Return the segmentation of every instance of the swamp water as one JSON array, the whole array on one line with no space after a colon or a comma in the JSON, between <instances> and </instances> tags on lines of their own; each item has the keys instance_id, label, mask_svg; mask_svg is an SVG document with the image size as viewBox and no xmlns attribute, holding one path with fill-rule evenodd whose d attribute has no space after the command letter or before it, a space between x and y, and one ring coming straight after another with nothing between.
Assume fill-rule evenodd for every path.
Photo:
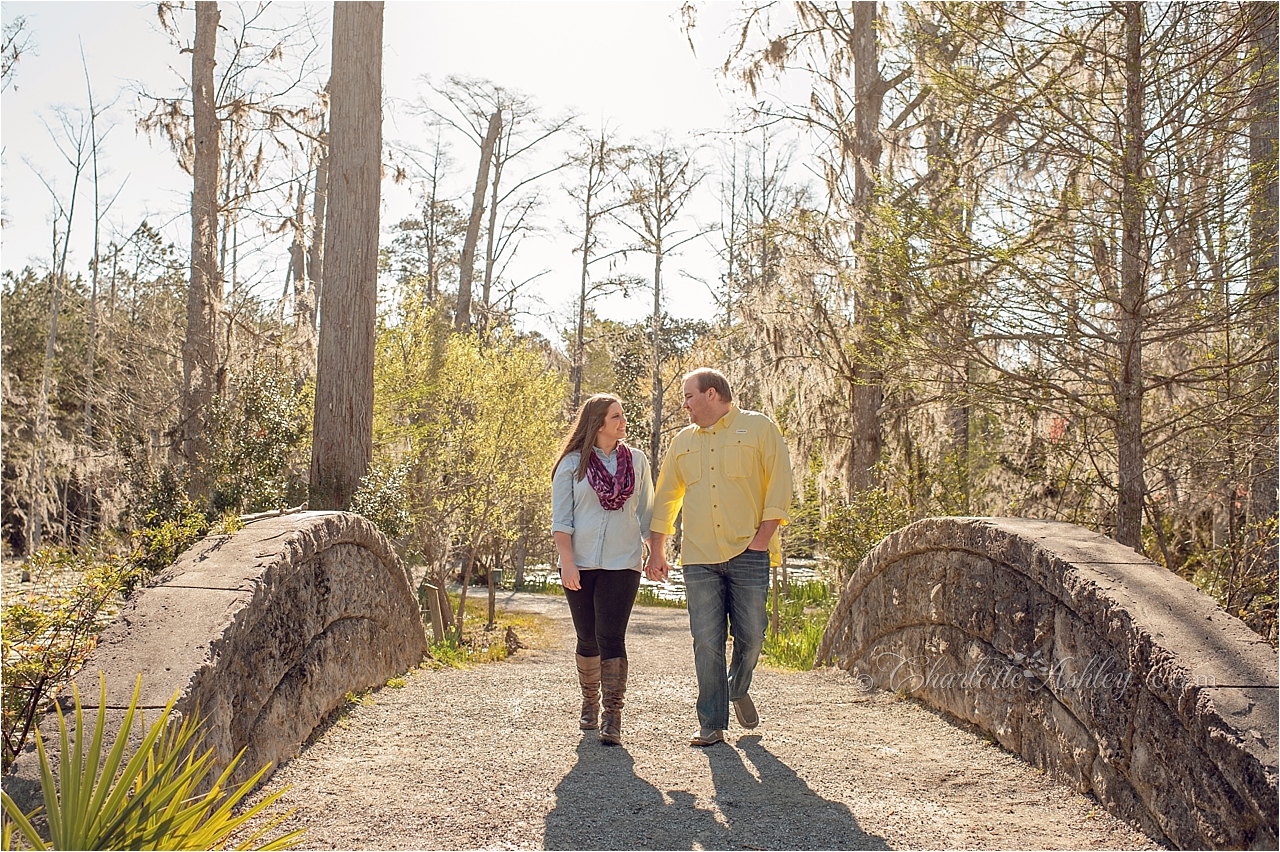
<instances>
[{"instance_id":1,"label":"swamp water","mask_svg":"<svg viewBox=\"0 0 1280 852\"><path fill-rule=\"evenodd\" d=\"M680 602L685 601L685 589L682 568L673 565L668 580L663 584L641 577L641 589L649 589L652 597L662 600ZM789 558L786 565L786 578L789 583L806 583L822 578L819 560ZM558 571L550 565L542 563L525 566L525 587L535 589L561 586ZM504 572L503 588L510 588L512 580L510 575ZM776 570L781 578L782 567Z\"/></svg>"}]
</instances>

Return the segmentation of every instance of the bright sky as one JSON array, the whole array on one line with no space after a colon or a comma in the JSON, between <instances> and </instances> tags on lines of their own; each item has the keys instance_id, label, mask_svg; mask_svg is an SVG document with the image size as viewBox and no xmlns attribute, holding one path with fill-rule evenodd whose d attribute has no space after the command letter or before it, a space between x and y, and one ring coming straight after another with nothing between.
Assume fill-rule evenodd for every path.
<instances>
[{"instance_id":1,"label":"bright sky","mask_svg":"<svg viewBox=\"0 0 1280 852\"><path fill-rule=\"evenodd\" d=\"M589 126L608 120L628 136L639 137L667 128L676 138L729 126L733 108L716 73L727 43L721 32L737 5L730 3L701 4L694 55L680 26L680 2L389 2L386 6L384 40L385 141L411 141L422 134L421 121L397 105L423 92L422 75L438 80L450 74L479 76L530 95L550 114L574 107ZM65 196L71 172L52 146L47 126L57 128L56 106L84 107L86 100L81 44L98 102L115 104L106 117L114 126L103 147L104 200L123 186L107 217L108 231L127 236L144 216L181 246L188 243L190 179L178 169L166 143L135 130L138 112L137 81L159 95L180 91L179 72L189 73L189 56L179 55L158 25L155 3L107 2L5 2L0 8L5 23L25 15L35 48L20 61L13 84L2 96L4 228L2 234L3 268L48 267L52 201L37 172ZM525 323L546 333L564 323L578 284L577 262L560 222L572 216L571 208L553 207L544 211L545 238L525 245L513 279L552 269L537 282L542 305L526 305L538 314ZM691 245L668 264L668 309L677 316L711 316L708 290L685 276L716 281L711 238ZM69 269L84 269L91 254L90 195L82 191ZM475 149L460 140L452 148L457 165L450 189L469 198L475 172ZM412 200L404 186L384 185L383 228L414 212ZM263 274L258 293L277 299L287 261L282 243ZM712 176L691 208L704 223L720 219ZM615 318L642 317L649 308L639 299L604 303L602 312ZM327 67L330 8L314 3L307 9L322 33L321 59ZM303 7L281 3L272 13L298 19ZM559 196L560 177L546 184L548 197ZM633 270L646 273L652 262L638 257ZM707 148L703 158L712 165L717 153Z\"/></svg>"}]
</instances>

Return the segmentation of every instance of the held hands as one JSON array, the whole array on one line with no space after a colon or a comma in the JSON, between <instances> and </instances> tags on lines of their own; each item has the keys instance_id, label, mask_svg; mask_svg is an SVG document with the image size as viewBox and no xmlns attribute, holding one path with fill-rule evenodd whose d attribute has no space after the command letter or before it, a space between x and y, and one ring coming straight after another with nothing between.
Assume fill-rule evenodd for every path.
<instances>
[{"instance_id":1,"label":"held hands","mask_svg":"<svg viewBox=\"0 0 1280 852\"><path fill-rule=\"evenodd\" d=\"M666 582L670 571L670 566L667 562L661 549L651 549L644 571L645 576L652 581L659 582Z\"/></svg>"},{"instance_id":2,"label":"held hands","mask_svg":"<svg viewBox=\"0 0 1280 852\"><path fill-rule=\"evenodd\" d=\"M581 589L580 574L579 569L572 561L562 560L560 567L561 581L564 588L577 591Z\"/></svg>"}]
</instances>

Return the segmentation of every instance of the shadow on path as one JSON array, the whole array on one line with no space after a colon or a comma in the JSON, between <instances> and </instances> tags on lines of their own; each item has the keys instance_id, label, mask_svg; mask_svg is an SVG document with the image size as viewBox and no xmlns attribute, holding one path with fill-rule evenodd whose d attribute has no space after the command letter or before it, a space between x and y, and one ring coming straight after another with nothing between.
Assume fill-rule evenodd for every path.
<instances>
[{"instance_id":1,"label":"shadow on path","mask_svg":"<svg viewBox=\"0 0 1280 852\"><path fill-rule=\"evenodd\" d=\"M656 787L635 775L633 759L624 747L607 747L601 744L593 731L585 733L577 748L577 763L556 787L556 806L547 814L543 849L689 849L695 840L721 829L713 812L695 807L693 794L675 791L667 798Z\"/></svg>"},{"instance_id":2,"label":"shadow on path","mask_svg":"<svg viewBox=\"0 0 1280 852\"><path fill-rule=\"evenodd\" d=\"M883 838L863 832L848 806L840 802L827 800L816 794L798 774L764 747L760 736L739 737L736 748L726 744L709 747L705 752L711 771L717 806L728 823L716 848L882 850L890 849Z\"/></svg>"},{"instance_id":3,"label":"shadow on path","mask_svg":"<svg viewBox=\"0 0 1280 852\"><path fill-rule=\"evenodd\" d=\"M820 797L791 769L765 748L757 736L740 738L737 749L728 744L713 746L695 757L708 760L717 809L697 807L695 793L678 789L664 792L635 774L633 759L624 748L606 748L588 733L577 747L577 763L556 787L556 805L546 818L544 849L692 849L810 849L889 850L883 838L863 833L847 805ZM742 756L755 767L754 773Z\"/></svg>"}]
</instances>

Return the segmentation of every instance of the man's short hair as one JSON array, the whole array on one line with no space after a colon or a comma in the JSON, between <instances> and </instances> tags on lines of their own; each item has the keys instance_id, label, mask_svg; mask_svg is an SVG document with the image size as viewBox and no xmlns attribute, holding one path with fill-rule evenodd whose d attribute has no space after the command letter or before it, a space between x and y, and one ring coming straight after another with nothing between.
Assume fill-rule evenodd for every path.
<instances>
[{"instance_id":1,"label":"man's short hair","mask_svg":"<svg viewBox=\"0 0 1280 852\"><path fill-rule=\"evenodd\" d=\"M730 403L734 400L731 387L725 375L716 369L703 367L686 374L685 381L695 378L699 391L704 393L711 388L715 389L723 402Z\"/></svg>"}]
</instances>

